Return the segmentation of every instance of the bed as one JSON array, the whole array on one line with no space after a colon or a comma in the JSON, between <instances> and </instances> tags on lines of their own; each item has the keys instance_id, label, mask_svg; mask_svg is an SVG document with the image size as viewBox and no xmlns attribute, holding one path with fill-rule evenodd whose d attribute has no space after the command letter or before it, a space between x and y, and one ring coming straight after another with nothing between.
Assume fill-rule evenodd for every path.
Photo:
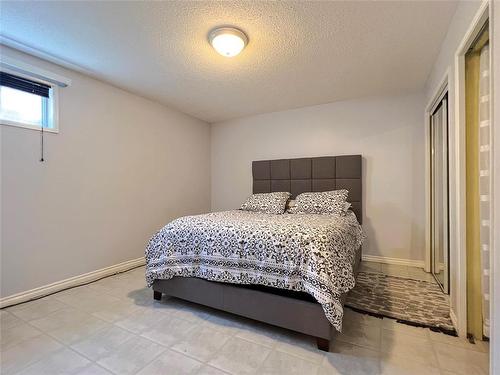
<instances>
[{"instance_id":1,"label":"bed","mask_svg":"<svg viewBox=\"0 0 500 375\"><path fill-rule=\"evenodd\" d=\"M343 304L347 293L354 285L357 268L361 256L362 186L362 159L360 155L341 156L254 161L252 165L253 193L288 191L295 197L302 192L318 192L342 189L348 190L351 209L344 217L333 218L329 215L285 214L275 215L236 210L184 217L173 221L152 237L146 251L146 280L153 289L155 300L161 300L162 294L179 298L317 337L318 348L327 351L332 338L342 327Z\"/></svg>"}]
</instances>

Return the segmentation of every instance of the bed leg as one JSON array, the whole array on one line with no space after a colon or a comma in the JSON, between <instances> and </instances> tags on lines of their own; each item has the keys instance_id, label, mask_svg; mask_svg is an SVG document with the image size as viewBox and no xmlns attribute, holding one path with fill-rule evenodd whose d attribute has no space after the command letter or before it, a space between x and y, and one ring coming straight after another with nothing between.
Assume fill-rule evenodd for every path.
<instances>
[{"instance_id":1,"label":"bed leg","mask_svg":"<svg viewBox=\"0 0 500 375\"><path fill-rule=\"evenodd\" d=\"M154 291L153 296L154 300L156 300L160 301L162 297L162 293L158 291Z\"/></svg>"},{"instance_id":2,"label":"bed leg","mask_svg":"<svg viewBox=\"0 0 500 375\"><path fill-rule=\"evenodd\" d=\"M316 338L317 342L317 346L319 350L328 352L329 351L330 341L326 339L318 337Z\"/></svg>"}]
</instances>

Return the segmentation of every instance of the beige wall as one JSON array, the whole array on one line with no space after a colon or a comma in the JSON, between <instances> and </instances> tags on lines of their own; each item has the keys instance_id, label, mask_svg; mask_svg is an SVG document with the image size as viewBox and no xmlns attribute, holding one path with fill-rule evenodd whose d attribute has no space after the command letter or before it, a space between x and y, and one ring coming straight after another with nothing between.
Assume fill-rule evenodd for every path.
<instances>
[{"instance_id":1,"label":"beige wall","mask_svg":"<svg viewBox=\"0 0 500 375\"><path fill-rule=\"evenodd\" d=\"M45 135L46 163L38 162L40 135L37 131L5 126L0 127L1 145L2 189L1 296L6 296L142 256L149 237L170 220L181 215L210 211L210 128L208 124L153 102L82 75L7 49L1 49L3 53L68 77L73 81L71 86L60 90L60 133Z\"/></svg>"},{"instance_id":2,"label":"beige wall","mask_svg":"<svg viewBox=\"0 0 500 375\"><path fill-rule=\"evenodd\" d=\"M360 99L242 118L212 125L212 210L236 209L251 192L251 160L346 154L362 154L364 158L364 214L363 225L368 237L364 250L365 254L405 259L424 260L424 133L423 120L424 108L422 94L401 96Z\"/></svg>"},{"instance_id":3,"label":"beige wall","mask_svg":"<svg viewBox=\"0 0 500 375\"><path fill-rule=\"evenodd\" d=\"M443 42L442 47L426 84L425 94L426 104L430 102L438 89L447 71L449 82L448 91L450 100L448 101L449 129L450 158L450 199L456 196L456 184L452 182L456 179L457 166L453 156L456 152L455 145L456 140L455 127L455 54L467 31L481 3L482 2L459 2L457 10L451 22L446 36ZM456 251L457 247L454 241L456 230L464 230L458 226L454 209L453 202L451 202L450 209L450 296L452 309L456 312L458 307L457 291L458 287L457 280L458 264L458 260Z\"/></svg>"}]
</instances>

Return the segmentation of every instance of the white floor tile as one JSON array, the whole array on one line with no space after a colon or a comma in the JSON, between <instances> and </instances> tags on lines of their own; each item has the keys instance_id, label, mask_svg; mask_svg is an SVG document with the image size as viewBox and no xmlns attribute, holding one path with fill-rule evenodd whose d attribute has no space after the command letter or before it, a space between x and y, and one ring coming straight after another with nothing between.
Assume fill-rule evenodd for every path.
<instances>
[{"instance_id":1,"label":"white floor tile","mask_svg":"<svg viewBox=\"0 0 500 375\"><path fill-rule=\"evenodd\" d=\"M71 348L94 361L97 361L103 357L108 356L112 353L118 350L119 346L130 340L134 340L137 336L121 328L111 325L71 345Z\"/></svg>"},{"instance_id":2,"label":"white floor tile","mask_svg":"<svg viewBox=\"0 0 500 375\"><path fill-rule=\"evenodd\" d=\"M242 327L236 332L235 336L258 344L272 348L290 336L290 332L286 330L266 324L262 324L256 321L252 326L246 327Z\"/></svg>"},{"instance_id":3,"label":"white floor tile","mask_svg":"<svg viewBox=\"0 0 500 375\"><path fill-rule=\"evenodd\" d=\"M128 302L128 303L132 303L138 306L142 306L149 305L155 301L152 298L153 292L151 288L147 288L144 284L140 287L136 287L132 289L128 288L124 288L119 290L113 294L116 297Z\"/></svg>"},{"instance_id":4,"label":"white floor tile","mask_svg":"<svg viewBox=\"0 0 500 375\"><path fill-rule=\"evenodd\" d=\"M208 318L210 314L213 310L211 309L205 308L201 305L190 304L181 307L183 308L176 309L173 313L176 317L195 323L203 324Z\"/></svg>"},{"instance_id":5,"label":"white floor tile","mask_svg":"<svg viewBox=\"0 0 500 375\"><path fill-rule=\"evenodd\" d=\"M141 336L165 346L171 346L179 343L186 338L189 334L197 329L199 325L171 316L168 316L158 321L147 330L142 332Z\"/></svg>"},{"instance_id":6,"label":"white floor tile","mask_svg":"<svg viewBox=\"0 0 500 375\"><path fill-rule=\"evenodd\" d=\"M80 322L85 320L89 315L84 312L72 307L65 307L54 312L42 318L37 319L30 321L30 324L41 330L46 332L58 329L63 326L77 324Z\"/></svg>"},{"instance_id":7,"label":"white floor tile","mask_svg":"<svg viewBox=\"0 0 500 375\"><path fill-rule=\"evenodd\" d=\"M107 294L96 293L93 289L88 286L77 288L72 289L75 292L59 296L55 293L54 298L67 305L88 313L96 312L102 309L106 306L111 306L121 301L119 299Z\"/></svg>"},{"instance_id":8,"label":"white floor tile","mask_svg":"<svg viewBox=\"0 0 500 375\"><path fill-rule=\"evenodd\" d=\"M210 365L232 374L253 374L258 367L262 364L270 352L269 348L241 339L234 337L233 336L209 362Z\"/></svg>"},{"instance_id":9,"label":"white floor tile","mask_svg":"<svg viewBox=\"0 0 500 375\"><path fill-rule=\"evenodd\" d=\"M335 338L328 353L317 350L315 338L253 321L172 298L163 298L161 302L153 300L151 290L144 287L144 267L128 273L117 275L83 287L75 288L44 298L0 311L1 362L0 371L3 375L18 373L90 375L121 374L200 374L213 375L258 373L267 374L422 374L462 375L487 374L489 345L483 342L472 345L465 340L398 323L391 319L380 319L345 309L344 332ZM363 262L363 269L403 276L428 277L422 270Z\"/></svg>"},{"instance_id":10,"label":"white floor tile","mask_svg":"<svg viewBox=\"0 0 500 375\"><path fill-rule=\"evenodd\" d=\"M1 343L0 344L1 351L4 351L13 346L25 340L41 335L42 333L41 331L30 325L25 323L23 323L11 327L6 329L1 329L0 339Z\"/></svg>"},{"instance_id":11,"label":"white floor tile","mask_svg":"<svg viewBox=\"0 0 500 375\"><path fill-rule=\"evenodd\" d=\"M119 320L114 324L137 334L147 331L158 326L160 322L166 318L171 318L172 316L166 311L157 310L149 309L139 309L123 319Z\"/></svg>"},{"instance_id":12,"label":"white floor tile","mask_svg":"<svg viewBox=\"0 0 500 375\"><path fill-rule=\"evenodd\" d=\"M349 308L344 308L343 325L349 326L347 325L369 324L375 326L381 326L382 322L381 318L376 317L365 314L359 313L354 311Z\"/></svg>"},{"instance_id":13,"label":"white floor tile","mask_svg":"<svg viewBox=\"0 0 500 375\"><path fill-rule=\"evenodd\" d=\"M335 341L332 345L330 353L326 353L318 374L323 375L338 375L342 374L357 375L377 375L380 371L379 352L374 350L369 349L340 341Z\"/></svg>"},{"instance_id":14,"label":"white floor tile","mask_svg":"<svg viewBox=\"0 0 500 375\"><path fill-rule=\"evenodd\" d=\"M381 339L381 324L379 320L371 322L349 321L350 320L344 321L342 333L337 335L336 340L337 340L379 351Z\"/></svg>"},{"instance_id":15,"label":"white floor tile","mask_svg":"<svg viewBox=\"0 0 500 375\"><path fill-rule=\"evenodd\" d=\"M197 374L203 365L201 362L171 350L167 350L156 359L139 372L138 375L156 375L175 374L192 375Z\"/></svg>"},{"instance_id":16,"label":"white floor tile","mask_svg":"<svg viewBox=\"0 0 500 375\"><path fill-rule=\"evenodd\" d=\"M440 371L438 367L433 366L425 365L419 362L414 361L406 357L400 357L396 355L388 355L384 353L381 356L381 374L386 375L399 375L403 374L408 375L440 375Z\"/></svg>"},{"instance_id":17,"label":"white floor tile","mask_svg":"<svg viewBox=\"0 0 500 375\"><path fill-rule=\"evenodd\" d=\"M4 330L12 327L16 325L21 324L24 322L6 310L0 310L0 329Z\"/></svg>"},{"instance_id":18,"label":"white floor tile","mask_svg":"<svg viewBox=\"0 0 500 375\"><path fill-rule=\"evenodd\" d=\"M393 357L404 357L409 359L431 367L438 367L437 359L430 341L427 337L420 337L413 335L409 335L397 330L383 330L381 340L381 351L386 359L389 360Z\"/></svg>"},{"instance_id":19,"label":"white floor tile","mask_svg":"<svg viewBox=\"0 0 500 375\"><path fill-rule=\"evenodd\" d=\"M54 329L46 331L49 335L55 338L65 344L69 345L90 336L108 326L109 324L104 321L89 315L90 316L86 316L81 320L75 321L74 323L63 325Z\"/></svg>"},{"instance_id":20,"label":"white floor tile","mask_svg":"<svg viewBox=\"0 0 500 375\"><path fill-rule=\"evenodd\" d=\"M112 373L107 370L96 364L90 364L90 365L84 368L75 374L76 375L111 375Z\"/></svg>"},{"instance_id":21,"label":"white floor tile","mask_svg":"<svg viewBox=\"0 0 500 375\"><path fill-rule=\"evenodd\" d=\"M276 375L280 375L284 374L291 375L302 375L304 374L313 375L317 374L319 367L318 365L298 357L293 356L283 352L277 351L272 351L267 357L257 372L261 374Z\"/></svg>"},{"instance_id":22,"label":"white floor tile","mask_svg":"<svg viewBox=\"0 0 500 375\"><path fill-rule=\"evenodd\" d=\"M289 334L279 338L275 350L287 353L301 358L316 364L320 364L323 360L325 353L317 348L317 343L314 337L293 332L289 332Z\"/></svg>"},{"instance_id":23,"label":"white floor tile","mask_svg":"<svg viewBox=\"0 0 500 375\"><path fill-rule=\"evenodd\" d=\"M78 374L91 364L88 360L69 349L64 349L52 354L30 366L24 370L18 375L74 375Z\"/></svg>"},{"instance_id":24,"label":"white floor tile","mask_svg":"<svg viewBox=\"0 0 500 375\"><path fill-rule=\"evenodd\" d=\"M171 349L202 361L207 361L232 337L223 332L214 330L204 326L190 331L184 338L173 344Z\"/></svg>"},{"instance_id":25,"label":"white floor tile","mask_svg":"<svg viewBox=\"0 0 500 375\"><path fill-rule=\"evenodd\" d=\"M0 373L3 375L8 375L19 371L25 368L56 351L62 349L62 345L53 339L45 335L40 335L35 337L25 340L9 348L5 351L1 353Z\"/></svg>"},{"instance_id":26,"label":"white floor tile","mask_svg":"<svg viewBox=\"0 0 500 375\"><path fill-rule=\"evenodd\" d=\"M251 327L255 324L255 322L238 316L227 313L221 312L222 311L213 310L213 312L207 316L206 320L204 320L203 325L209 327L213 329L218 330L231 335L234 335L239 332L239 330L244 328Z\"/></svg>"},{"instance_id":27,"label":"white floor tile","mask_svg":"<svg viewBox=\"0 0 500 375\"><path fill-rule=\"evenodd\" d=\"M456 346L440 343L433 342L433 345L436 352L440 368L444 370L455 372L462 375L487 375L489 371L489 358L488 354L461 348Z\"/></svg>"},{"instance_id":28,"label":"white floor tile","mask_svg":"<svg viewBox=\"0 0 500 375\"><path fill-rule=\"evenodd\" d=\"M98 364L103 367L118 375L124 375L135 374L151 362L159 355L166 350L166 348L143 338L137 337L125 342L117 348L117 350L110 353L97 361Z\"/></svg>"},{"instance_id":29,"label":"white floor tile","mask_svg":"<svg viewBox=\"0 0 500 375\"><path fill-rule=\"evenodd\" d=\"M464 349L486 353L490 352L489 351L489 343L487 342L476 340L474 344L470 343L466 338L455 337L438 332L429 331L429 336L431 340L434 344L434 346L439 345L436 343L443 343L459 347Z\"/></svg>"},{"instance_id":30,"label":"white floor tile","mask_svg":"<svg viewBox=\"0 0 500 375\"><path fill-rule=\"evenodd\" d=\"M205 365L201 368L200 368L196 374L197 375L227 375L228 373L221 370L208 365Z\"/></svg>"},{"instance_id":31,"label":"white floor tile","mask_svg":"<svg viewBox=\"0 0 500 375\"><path fill-rule=\"evenodd\" d=\"M157 301L153 299L153 291L148 292L149 298L148 296L149 303L146 305L148 309L156 310L160 312L171 313L169 314L175 315L180 310L186 309L186 302L180 299L173 297L169 297L164 295L161 301ZM217 310L209 309L212 311L219 311Z\"/></svg>"},{"instance_id":32,"label":"white floor tile","mask_svg":"<svg viewBox=\"0 0 500 375\"><path fill-rule=\"evenodd\" d=\"M121 301L115 303L111 305L103 306L96 309L92 314L93 316L111 323L124 319L133 313L138 311L142 307L137 305L129 303L128 301Z\"/></svg>"}]
</instances>

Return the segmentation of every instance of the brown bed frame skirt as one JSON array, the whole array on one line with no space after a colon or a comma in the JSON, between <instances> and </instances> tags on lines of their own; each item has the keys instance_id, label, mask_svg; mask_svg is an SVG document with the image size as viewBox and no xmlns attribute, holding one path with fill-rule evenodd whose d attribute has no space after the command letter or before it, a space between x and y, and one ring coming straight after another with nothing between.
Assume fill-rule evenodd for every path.
<instances>
[{"instance_id":1,"label":"brown bed frame skirt","mask_svg":"<svg viewBox=\"0 0 500 375\"><path fill-rule=\"evenodd\" d=\"M186 277L176 277L166 280L156 279L153 283L154 299L161 300L162 294L175 297L273 325L316 337L319 350L329 351L330 341L334 338L336 331L327 319L321 306L313 297L306 293L286 290L256 285L240 285L210 281L198 278ZM356 274L360 257L358 253L354 269ZM345 301L346 294L341 297L342 305Z\"/></svg>"}]
</instances>

